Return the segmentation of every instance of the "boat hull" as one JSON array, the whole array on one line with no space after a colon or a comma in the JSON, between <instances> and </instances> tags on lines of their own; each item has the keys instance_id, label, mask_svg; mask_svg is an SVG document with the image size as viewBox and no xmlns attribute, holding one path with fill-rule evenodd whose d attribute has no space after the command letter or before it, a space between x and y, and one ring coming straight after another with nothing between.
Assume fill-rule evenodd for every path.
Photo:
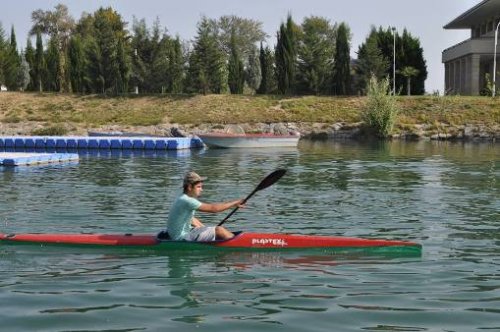
<instances>
[{"instance_id":1,"label":"boat hull","mask_svg":"<svg viewBox=\"0 0 500 332\"><path fill-rule=\"evenodd\" d=\"M294 249L298 250L311 249L333 249L337 250L354 249L365 249L384 248L393 250L420 251L422 246L413 242L393 240L368 239L348 237L339 237L281 234L240 232L232 239L223 241L203 242L195 242L160 240L155 235L113 234L33 234L29 233L17 234L0 234L0 245L30 245L47 246L51 245L89 247L112 247L135 248L159 250L229 249L234 250L285 250Z\"/></svg>"},{"instance_id":2,"label":"boat hull","mask_svg":"<svg viewBox=\"0 0 500 332\"><path fill-rule=\"evenodd\" d=\"M217 148L257 148L288 147L297 147L300 136L298 135L288 135L284 136L260 134L251 135L253 134L232 135L226 134L199 134L198 136L208 147Z\"/></svg>"}]
</instances>

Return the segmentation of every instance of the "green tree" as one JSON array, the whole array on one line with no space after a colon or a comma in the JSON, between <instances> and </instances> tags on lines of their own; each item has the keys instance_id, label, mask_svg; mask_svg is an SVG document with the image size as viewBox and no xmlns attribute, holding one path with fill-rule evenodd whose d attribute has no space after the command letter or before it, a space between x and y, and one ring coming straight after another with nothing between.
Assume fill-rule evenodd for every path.
<instances>
[{"instance_id":1,"label":"green tree","mask_svg":"<svg viewBox=\"0 0 500 332\"><path fill-rule=\"evenodd\" d=\"M336 57L333 69L333 87L335 95L349 95L350 93L351 80L350 61L350 30L347 24L343 22L339 26L337 30L336 45L336 52L335 50Z\"/></svg>"},{"instance_id":2,"label":"green tree","mask_svg":"<svg viewBox=\"0 0 500 332\"><path fill-rule=\"evenodd\" d=\"M34 61L33 70L33 75L34 79L33 86L34 84L34 89L40 92L44 91L44 78L47 74L47 69L46 60L44 52L42 36L40 32L36 32L36 45Z\"/></svg>"},{"instance_id":3,"label":"green tree","mask_svg":"<svg viewBox=\"0 0 500 332\"><path fill-rule=\"evenodd\" d=\"M72 91L80 93L85 93L86 91L87 76L86 75L87 63L87 59L81 38L79 35L74 35L70 40L68 52L70 75L70 80L72 87Z\"/></svg>"},{"instance_id":4,"label":"green tree","mask_svg":"<svg viewBox=\"0 0 500 332\"><path fill-rule=\"evenodd\" d=\"M331 25L327 18L311 16L304 19L302 26L302 37L299 42L298 49L298 68L299 92L307 94L318 94L327 92L329 80L331 76L332 66L335 56L335 39L336 27Z\"/></svg>"},{"instance_id":5,"label":"green tree","mask_svg":"<svg viewBox=\"0 0 500 332\"><path fill-rule=\"evenodd\" d=\"M35 50L33 47L32 42L30 38L27 38L27 42L24 54L25 59L28 64L29 68L29 82L26 88L26 90L34 91L34 85L35 79L34 74L34 70L33 70L35 63Z\"/></svg>"},{"instance_id":6,"label":"green tree","mask_svg":"<svg viewBox=\"0 0 500 332\"><path fill-rule=\"evenodd\" d=\"M5 32L1 23L0 21L0 85L4 85L5 83L5 76L4 72L6 57L7 44L5 38Z\"/></svg>"},{"instance_id":7,"label":"green tree","mask_svg":"<svg viewBox=\"0 0 500 332\"><path fill-rule=\"evenodd\" d=\"M150 49L149 32L144 19L137 21L135 16L133 20L132 31L133 36L131 40L131 47L133 52L132 57L132 61L131 84L137 92L149 92L149 88L148 85L150 72L148 66L150 55Z\"/></svg>"},{"instance_id":8,"label":"green tree","mask_svg":"<svg viewBox=\"0 0 500 332\"><path fill-rule=\"evenodd\" d=\"M61 67L59 62L61 59L59 47L59 43L56 37L52 37L49 41L47 49L45 53L46 75L42 77L44 87L46 91L61 91L60 85L61 83L61 77L58 70Z\"/></svg>"},{"instance_id":9,"label":"green tree","mask_svg":"<svg viewBox=\"0 0 500 332\"><path fill-rule=\"evenodd\" d=\"M99 93L104 94L106 90L106 82L105 78L106 74L104 68L103 69L104 64L102 52L100 47L95 39L90 39L87 44L89 45L86 49L86 54L88 61L87 69L86 69L90 82L91 91Z\"/></svg>"},{"instance_id":10,"label":"green tree","mask_svg":"<svg viewBox=\"0 0 500 332\"><path fill-rule=\"evenodd\" d=\"M407 66L415 67L419 72L413 81L412 79L411 90L411 95L420 95L425 93L425 81L428 76L426 62L423 56L423 51L419 39L414 37L404 28L402 35L397 32L395 37L396 51L396 72L398 73L403 68ZM377 36L378 46L385 58L389 60L389 67L386 75L392 78L393 71L394 33L391 28L384 29L380 27L377 32ZM407 90L407 79L399 74L396 77L396 91Z\"/></svg>"},{"instance_id":11,"label":"green tree","mask_svg":"<svg viewBox=\"0 0 500 332\"><path fill-rule=\"evenodd\" d=\"M261 70L259 61L259 57L257 55L257 50L256 50L250 54L247 61L247 65L245 71L245 81L250 88L255 91L259 88L261 80Z\"/></svg>"},{"instance_id":12,"label":"green tree","mask_svg":"<svg viewBox=\"0 0 500 332\"><path fill-rule=\"evenodd\" d=\"M389 60L384 55L382 51L379 47L378 36L376 29L373 26L371 31L365 42L358 47L358 60L356 64L355 71L358 76L358 79L356 83L356 89L360 92L364 94L370 81L373 76L378 80L381 80L388 75L389 65Z\"/></svg>"},{"instance_id":13,"label":"green tree","mask_svg":"<svg viewBox=\"0 0 500 332\"><path fill-rule=\"evenodd\" d=\"M139 21L134 18L134 21L132 29L133 35L131 42L131 47L133 51L132 62L132 85L137 87L142 92L158 92L168 90L171 84L169 74L170 69L173 44L165 29L163 33L158 18L154 23L151 29L148 28L144 19Z\"/></svg>"},{"instance_id":14,"label":"green tree","mask_svg":"<svg viewBox=\"0 0 500 332\"><path fill-rule=\"evenodd\" d=\"M259 60L261 71L261 79L259 87L257 91L258 94L268 94L273 91L274 83L274 69L273 65L274 61L272 53L269 47L264 48L261 42L260 49Z\"/></svg>"},{"instance_id":15,"label":"green tree","mask_svg":"<svg viewBox=\"0 0 500 332\"><path fill-rule=\"evenodd\" d=\"M28 86L30 82L30 66L26 59L25 54L21 53L20 58L21 56L21 61L18 69L17 78L17 86L22 90L20 91L25 91Z\"/></svg>"},{"instance_id":16,"label":"green tree","mask_svg":"<svg viewBox=\"0 0 500 332\"><path fill-rule=\"evenodd\" d=\"M189 90L195 92L200 92L204 94L211 93L220 93L225 91L227 84L226 55L221 49L217 39L217 35L209 21L205 16L201 20L198 24L198 30L193 49L189 57Z\"/></svg>"},{"instance_id":17,"label":"green tree","mask_svg":"<svg viewBox=\"0 0 500 332\"><path fill-rule=\"evenodd\" d=\"M180 39L179 37L176 37L171 48L171 59L169 71L169 77L171 78L170 89L170 93L182 93L184 88L183 84L185 76L185 58Z\"/></svg>"},{"instance_id":18,"label":"green tree","mask_svg":"<svg viewBox=\"0 0 500 332\"><path fill-rule=\"evenodd\" d=\"M267 36L262 27L262 22L250 19L243 18L233 15L219 17L219 20L209 20L209 23L219 42L221 48L229 59L233 48L236 47L237 51L245 65L249 65L246 62L250 55L255 53L257 49L256 47L257 43L264 41Z\"/></svg>"},{"instance_id":19,"label":"green tree","mask_svg":"<svg viewBox=\"0 0 500 332\"><path fill-rule=\"evenodd\" d=\"M93 15L93 36L88 49L89 67L88 66L89 78L93 83L93 86L98 88L103 93L119 94L128 92L128 83L130 76L131 63L129 46L126 41L128 37L125 27L125 23L119 14L110 8L99 8Z\"/></svg>"},{"instance_id":20,"label":"green tree","mask_svg":"<svg viewBox=\"0 0 500 332\"><path fill-rule=\"evenodd\" d=\"M412 95L423 95L425 92L425 81L428 75L426 62L423 55L423 48L421 47L419 39L414 37L405 29L401 38L402 48L402 56L399 60L399 66L397 63L397 68L413 67L418 72L411 81L411 85L412 86L408 86L410 83L408 79L402 78L401 86L408 91L409 88Z\"/></svg>"},{"instance_id":21,"label":"green tree","mask_svg":"<svg viewBox=\"0 0 500 332\"><path fill-rule=\"evenodd\" d=\"M71 92L71 86L68 73L69 71L68 67L67 54L70 36L75 24L73 19L69 14L68 7L62 4L55 5L54 11L44 11L39 9L31 13L33 25L30 32L31 35L36 35L38 32L49 35L53 43L51 47L56 47L59 58L57 61L58 67L55 68L57 77L57 85L60 92ZM54 70L54 68L50 68L50 70Z\"/></svg>"},{"instance_id":22,"label":"green tree","mask_svg":"<svg viewBox=\"0 0 500 332\"><path fill-rule=\"evenodd\" d=\"M240 58L238 50L236 46L235 36L233 33L231 40L231 54L229 59L228 68L228 81L230 92L233 94L242 94L244 85L244 68L243 63Z\"/></svg>"},{"instance_id":23,"label":"green tree","mask_svg":"<svg viewBox=\"0 0 500 332\"><path fill-rule=\"evenodd\" d=\"M18 52L17 47L17 43L14 28L12 25L10 38L10 42L6 49L5 53L4 74L5 84L9 90L16 90L20 87L18 77L20 69L21 63L21 58Z\"/></svg>"},{"instance_id":24,"label":"green tree","mask_svg":"<svg viewBox=\"0 0 500 332\"><path fill-rule=\"evenodd\" d=\"M276 76L279 93L286 95L294 93L296 86L296 80L297 54L297 38L299 29L298 28L293 21L291 15L288 15L286 24L282 23L277 34L277 43L275 52L276 72Z\"/></svg>"}]
</instances>

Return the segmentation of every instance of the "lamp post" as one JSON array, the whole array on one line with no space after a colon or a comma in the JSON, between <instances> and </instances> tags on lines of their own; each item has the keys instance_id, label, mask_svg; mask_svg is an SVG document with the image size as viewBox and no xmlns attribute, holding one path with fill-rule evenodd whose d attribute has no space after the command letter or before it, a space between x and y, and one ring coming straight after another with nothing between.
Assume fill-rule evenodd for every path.
<instances>
[{"instance_id":1,"label":"lamp post","mask_svg":"<svg viewBox=\"0 0 500 332\"><path fill-rule=\"evenodd\" d=\"M396 69L395 71L396 55L396 47L395 49L396 41L396 28L394 27L392 27L393 37L393 96L395 96L395 75Z\"/></svg>"},{"instance_id":2,"label":"lamp post","mask_svg":"<svg viewBox=\"0 0 500 332\"><path fill-rule=\"evenodd\" d=\"M496 55L497 51L498 35L498 30L500 26L500 20L496 27L495 33L494 52L494 56L493 75L493 87L492 96L495 97L496 95Z\"/></svg>"}]
</instances>

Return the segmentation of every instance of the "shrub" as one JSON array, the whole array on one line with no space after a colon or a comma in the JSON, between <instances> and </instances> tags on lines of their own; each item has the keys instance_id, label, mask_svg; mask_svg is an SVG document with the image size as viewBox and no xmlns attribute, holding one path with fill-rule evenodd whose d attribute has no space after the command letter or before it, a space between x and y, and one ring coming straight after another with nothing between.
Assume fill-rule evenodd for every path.
<instances>
[{"instance_id":1,"label":"shrub","mask_svg":"<svg viewBox=\"0 0 500 332\"><path fill-rule=\"evenodd\" d=\"M67 134L68 133L68 129L60 125L55 125L53 126L36 129L32 131L32 135L41 136L62 136Z\"/></svg>"},{"instance_id":2,"label":"shrub","mask_svg":"<svg viewBox=\"0 0 500 332\"><path fill-rule=\"evenodd\" d=\"M380 81L373 77L369 81L367 96L367 102L362 113L362 117L366 125L377 135L381 137L386 137L391 133L399 111L396 102L395 97L390 95L389 80L386 78Z\"/></svg>"}]
</instances>

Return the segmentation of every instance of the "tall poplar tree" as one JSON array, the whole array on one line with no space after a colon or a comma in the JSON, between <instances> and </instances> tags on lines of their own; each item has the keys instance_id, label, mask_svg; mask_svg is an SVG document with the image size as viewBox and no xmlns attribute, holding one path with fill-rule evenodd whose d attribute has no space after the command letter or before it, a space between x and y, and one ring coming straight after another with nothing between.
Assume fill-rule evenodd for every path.
<instances>
[{"instance_id":1,"label":"tall poplar tree","mask_svg":"<svg viewBox=\"0 0 500 332\"><path fill-rule=\"evenodd\" d=\"M278 32L277 33L277 43L275 52L276 70L276 76L279 93L286 95L294 93L295 89L295 80L297 61L297 31L298 29L292 19L291 15L288 15L286 24L282 23Z\"/></svg>"},{"instance_id":2,"label":"tall poplar tree","mask_svg":"<svg viewBox=\"0 0 500 332\"><path fill-rule=\"evenodd\" d=\"M36 34L35 56L34 59L33 74L34 80L33 84L36 91L42 92L44 89L44 78L47 72L46 59L44 53L43 42L41 33L38 31Z\"/></svg>"},{"instance_id":3,"label":"tall poplar tree","mask_svg":"<svg viewBox=\"0 0 500 332\"><path fill-rule=\"evenodd\" d=\"M86 72L87 60L85 52L83 46L82 41L80 36L74 35L70 40L69 46L68 53L70 76L70 80L72 87L72 91L80 93L86 93L86 87L87 77Z\"/></svg>"},{"instance_id":4,"label":"tall poplar tree","mask_svg":"<svg viewBox=\"0 0 500 332\"><path fill-rule=\"evenodd\" d=\"M242 94L244 85L244 69L243 62L241 61L239 53L236 44L235 40L235 36L236 35L232 34L230 46L231 46L231 54L229 59L228 68L228 83L231 94Z\"/></svg>"},{"instance_id":5,"label":"tall poplar tree","mask_svg":"<svg viewBox=\"0 0 500 332\"><path fill-rule=\"evenodd\" d=\"M274 65L274 60L273 55L271 50L267 45L264 49L262 42L260 46L259 60L261 71L261 79L259 87L257 90L257 94L268 94L272 93L276 85L275 81L274 72L275 74L273 63Z\"/></svg>"},{"instance_id":6,"label":"tall poplar tree","mask_svg":"<svg viewBox=\"0 0 500 332\"><path fill-rule=\"evenodd\" d=\"M29 67L29 79L30 77L29 83L26 89L32 91L35 89L34 86L35 79L34 74L34 70L33 70L35 63L35 50L33 47L32 42L30 38L28 38L24 54L26 62L28 63Z\"/></svg>"},{"instance_id":7,"label":"tall poplar tree","mask_svg":"<svg viewBox=\"0 0 500 332\"><path fill-rule=\"evenodd\" d=\"M1 21L0 23L0 86L3 86L5 83L5 79L4 70L6 53L7 45L5 39L5 32L3 28Z\"/></svg>"},{"instance_id":8,"label":"tall poplar tree","mask_svg":"<svg viewBox=\"0 0 500 332\"><path fill-rule=\"evenodd\" d=\"M168 75L169 79L168 92L176 94L183 92L184 87L183 84L185 76L184 68L185 64L185 59L180 39L181 38L177 37L171 41L169 49L169 60Z\"/></svg>"},{"instance_id":9,"label":"tall poplar tree","mask_svg":"<svg viewBox=\"0 0 500 332\"><path fill-rule=\"evenodd\" d=\"M5 84L9 90L15 91L19 88L18 75L20 69L21 63L21 58L18 52L17 47L17 43L14 28L12 25L11 29L10 42L5 53L5 63L4 72Z\"/></svg>"},{"instance_id":10,"label":"tall poplar tree","mask_svg":"<svg viewBox=\"0 0 500 332\"><path fill-rule=\"evenodd\" d=\"M60 63L61 58L60 54L59 43L56 37L52 37L49 41L47 50L45 53L46 71L46 75L42 76L43 84L46 91L61 91L60 85L61 83L61 78L60 73L58 70L60 67Z\"/></svg>"},{"instance_id":11,"label":"tall poplar tree","mask_svg":"<svg viewBox=\"0 0 500 332\"><path fill-rule=\"evenodd\" d=\"M350 67L350 30L346 23L342 22L338 27L336 41L336 52L335 50L336 57L333 69L333 86L334 94L339 95L349 95L350 93L351 78Z\"/></svg>"},{"instance_id":12,"label":"tall poplar tree","mask_svg":"<svg viewBox=\"0 0 500 332\"><path fill-rule=\"evenodd\" d=\"M257 50L253 51L255 52L251 52L248 58L247 65L245 71L245 80L248 86L255 91L258 89L261 81L261 70L259 62L259 58L257 55Z\"/></svg>"}]
</instances>

